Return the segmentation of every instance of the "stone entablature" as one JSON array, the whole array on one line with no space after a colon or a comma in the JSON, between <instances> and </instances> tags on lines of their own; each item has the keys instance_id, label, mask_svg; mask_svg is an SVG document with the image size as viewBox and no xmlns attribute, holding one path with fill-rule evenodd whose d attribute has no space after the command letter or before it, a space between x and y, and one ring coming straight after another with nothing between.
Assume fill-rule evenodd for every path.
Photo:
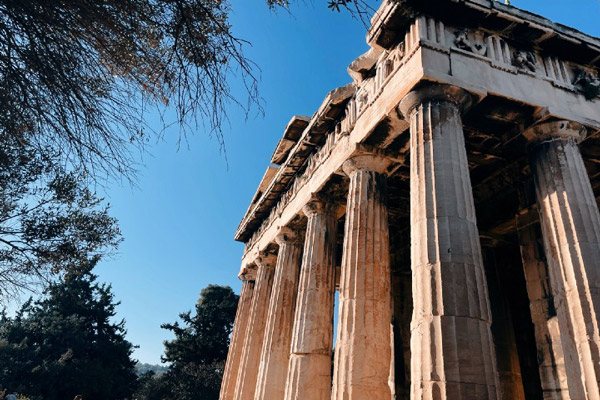
<instances>
[{"instance_id":1,"label":"stone entablature","mask_svg":"<svg viewBox=\"0 0 600 400\"><path fill-rule=\"evenodd\" d=\"M371 131L386 117L399 119L394 109L381 114L381 101L376 101L387 92L405 93L420 80L447 81L470 90L482 98L489 92L517 101L529 104L540 104L540 112L547 118L553 117L581 122L600 129L596 108L581 94L590 92L599 82L594 68L563 60L553 55L527 50L514 44L509 44L509 40L490 30L455 27L430 17L420 15L409 25L402 41L387 50L372 48L368 57L376 61L354 74L356 82L330 93L301 136L292 148L269 187L257 201L259 206L263 199L268 199L271 210L250 237L245 227L253 218L257 205L251 206L236 234L236 239L250 238L246 242L246 253L256 253L255 243L283 212L285 207L333 150L340 137L348 136L365 113L366 124ZM312 127L324 124L330 128L325 132L322 146L312 142L310 136ZM337 104L346 104L344 112L332 121L327 112L332 101ZM383 148L409 127L399 120L399 127L379 146ZM289 188L274 197L272 188L286 186ZM515 75L526 79L518 84L504 85L514 80ZM523 87L533 87L529 79L533 79L538 90L522 91ZM550 94L545 82L562 91ZM372 132L368 131L358 135L360 144ZM546 104L550 99L561 104ZM367 113L368 108L377 108L375 112ZM469 71L467 76L461 76L461 71ZM290 221L277 221L284 225ZM373 114L377 114L377 120L373 120ZM570 104L566 110L563 104ZM300 213L300 207L294 211ZM487 70L486 65L493 69Z\"/></svg>"},{"instance_id":2,"label":"stone entablature","mask_svg":"<svg viewBox=\"0 0 600 400\"><path fill-rule=\"evenodd\" d=\"M260 198L254 200L242 221L235 235L236 240L247 240L249 236L248 225L254 222L256 211L264 200L270 201L268 207L273 207L273 199L269 199L276 186L289 186L290 180L294 179L298 171L302 169L305 164L308 157L316 150L318 143L326 139L327 130L321 128L333 119L338 113L343 112L343 106L352 95L355 89L353 84L347 86L333 90L328 95L319 109L315 114L296 143L288 152L287 158L282 162L276 175ZM277 198L281 192L280 188Z\"/></svg>"},{"instance_id":3,"label":"stone entablature","mask_svg":"<svg viewBox=\"0 0 600 400\"><path fill-rule=\"evenodd\" d=\"M278 143L271 159L271 163L277 165L281 165L288 157L291 150L301 137L304 130L310 122L310 117L302 116L293 116L284 131L284 134Z\"/></svg>"},{"instance_id":4,"label":"stone entablature","mask_svg":"<svg viewBox=\"0 0 600 400\"><path fill-rule=\"evenodd\" d=\"M486 0L390 0L383 3L366 38L371 48L347 68L353 82L330 93L313 117L292 117L274 155L235 237L246 244L239 276L244 285L221 393L222 400L494 399L523 400L531 398L600 400L600 213L597 208L600 197L600 40L514 8ZM331 369L333 296L339 290L339 318L333 375Z\"/></svg>"}]
</instances>

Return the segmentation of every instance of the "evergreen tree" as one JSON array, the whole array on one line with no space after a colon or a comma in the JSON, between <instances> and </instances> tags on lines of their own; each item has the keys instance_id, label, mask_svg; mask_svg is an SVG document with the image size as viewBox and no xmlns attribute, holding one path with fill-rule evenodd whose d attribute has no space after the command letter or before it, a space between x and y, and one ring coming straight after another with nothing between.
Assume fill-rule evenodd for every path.
<instances>
[{"instance_id":1,"label":"evergreen tree","mask_svg":"<svg viewBox=\"0 0 600 400\"><path fill-rule=\"evenodd\" d=\"M170 383L166 374L157 374L153 371L148 371L140 376L138 380L138 389L133 397L136 400L163 400L172 398L171 395L171 390Z\"/></svg>"},{"instance_id":2,"label":"evergreen tree","mask_svg":"<svg viewBox=\"0 0 600 400\"><path fill-rule=\"evenodd\" d=\"M0 320L0 383L9 390L27 395L33 399L56 400L72 399L77 393L87 400L114 400L128 398L136 387L135 362L131 357L134 346L125 339L124 321L114 322L116 303L109 285L96 283L97 277L91 273L91 266L74 268L59 281L50 285L42 300L26 302L14 318L9 318L4 314Z\"/></svg>"},{"instance_id":3,"label":"evergreen tree","mask_svg":"<svg viewBox=\"0 0 600 400\"><path fill-rule=\"evenodd\" d=\"M139 400L150 400L166 398L172 398L180 400L218 400L222 376L227 356L230 337L237 307L238 297L231 288L215 285L208 285L202 292L195 308L195 316L188 312L180 314L182 323L165 324L161 326L175 333L175 339L165 342L165 354L162 361L170 363L169 370L159 377L145 377L141 383ZM156 387L155 391L147 389Z\"/></svg>"}]
</instances>

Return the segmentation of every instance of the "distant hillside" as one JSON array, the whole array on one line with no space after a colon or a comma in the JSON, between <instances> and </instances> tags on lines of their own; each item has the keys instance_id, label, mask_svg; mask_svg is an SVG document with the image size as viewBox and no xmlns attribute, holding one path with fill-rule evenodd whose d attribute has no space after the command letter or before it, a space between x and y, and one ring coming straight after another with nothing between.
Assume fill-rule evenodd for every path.
<instances>
[{"instance_id":1,"label":"distant hillside","mask_svg":"<svg viewBox=\"0 0 600 400\"><path fill-rule=\"evenodd\" d=\"M166 372L168 368L166 366L149 364L147 363L139 363L139 361L136 365L136 372L139 377L147 372L152 371L157 375L160 375Z\"/></svg>"}]
</instances>

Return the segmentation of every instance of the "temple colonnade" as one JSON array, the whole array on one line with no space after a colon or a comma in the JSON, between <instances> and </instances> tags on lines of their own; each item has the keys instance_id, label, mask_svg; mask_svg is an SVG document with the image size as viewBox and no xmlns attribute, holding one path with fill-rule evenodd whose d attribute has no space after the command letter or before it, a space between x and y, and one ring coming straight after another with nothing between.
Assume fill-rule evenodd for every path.
<instances>
[{"instance_id":1,"label":"temple colonnade","mask_svg":"<svg viewBox=\"0 0 600 400\"><path fill-rule=\"evenodd\" d=\"M282 226L276 239L277 255L262 253L245 274L221 392L220 400L374 400L394 398L394 353L390 251L390 233L387 186L389 167L395 160L376 146L353 153L341 166L349 187L345 199L334 199L327 193L316 193L302 209L305 226ZM413 311L410 326L410 399L501 399L501 390L491 326L492 316L461 116L474 100L469 92L450 85L427 84L403 96L399 109L410 129L410 239ZM599 399L600 370L600 215L578 144L586 136L586 129L576 122L560 120L540 123L521 133L528 139L529 164L533 175L541 233L531 228L525 216L519 217L519 240L538 353L552 355L538 365L542 388L549 399ZM334 305L336 266L340 264L338 321L333 368L332 364ZM341 261L336 259L336 236L340 214L345 214ZM544 243L541 251L534 244L539 238Z\"/></svg>"}]
</instances>

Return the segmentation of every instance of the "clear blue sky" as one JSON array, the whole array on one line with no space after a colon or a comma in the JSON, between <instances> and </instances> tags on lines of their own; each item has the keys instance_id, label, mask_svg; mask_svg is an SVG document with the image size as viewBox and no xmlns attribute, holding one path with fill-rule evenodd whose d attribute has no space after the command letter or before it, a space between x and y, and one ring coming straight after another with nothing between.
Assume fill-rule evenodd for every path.
<instances>
[{"instance_id":1,"label":"clear blue sky","mask_svg":"<svg viewBox=\"0 0 600 400\"><path fill-rule=\"evenodd\" d=\"M261 69L260 93L265 102L265 117L252 115L248 121L236 107L230 108L230 125L225 127L228 167L216 141L200 130L189 139L188 145L177 151L177 129L168 132L165 140L152 146L150 156L145 154L137 188L115 185L108 188L107 200L112 204L112 214L119 219L125 240L114 257L101 263L96 270L101 280L112 283L116 299L121 301L117 317L126 319L129 341L140 346L134 354L141 362L158 363L163 350L162 342L171 336L159 327L161 323L176 321L179 313L192 309L202 288L212 283L230 286L239 294L240 283L236 278L244 245L233 240L233 235L269 162L273 150L292 114L312 115L330 90L351 81L345 70L351 61L366 50L364 26L347 15L328 11L325 0L296 0L302 5L276 13L270 12L264 0L233 0L231 22L237 35L252 42L246 53ZM600 0L514 0L512 4L599 37ZM231 82L235 91L243 95L233 76Z\"/></svg>"}]
</instances>

